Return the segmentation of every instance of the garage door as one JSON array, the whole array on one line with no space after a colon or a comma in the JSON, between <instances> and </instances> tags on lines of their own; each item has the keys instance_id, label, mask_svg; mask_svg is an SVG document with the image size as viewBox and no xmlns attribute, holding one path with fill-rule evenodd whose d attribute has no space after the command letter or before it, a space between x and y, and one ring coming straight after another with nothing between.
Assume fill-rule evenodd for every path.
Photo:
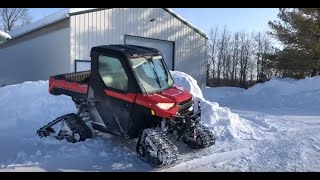
<instances>
[{"instance_id":1,"label":"garage door","mask_svg":"<svg viewBox=\"0 0 320 180\"><path fill-rule=\"evenodd\" d=\"M171 70L173 70L173 52L174 48L173 42L169 41L153 39L135 36L131 36L127 35L125 37L125 44L135 45L149 47L157 49L160 51L166 63L168 68Z\"/></svg>"}]
</instances>

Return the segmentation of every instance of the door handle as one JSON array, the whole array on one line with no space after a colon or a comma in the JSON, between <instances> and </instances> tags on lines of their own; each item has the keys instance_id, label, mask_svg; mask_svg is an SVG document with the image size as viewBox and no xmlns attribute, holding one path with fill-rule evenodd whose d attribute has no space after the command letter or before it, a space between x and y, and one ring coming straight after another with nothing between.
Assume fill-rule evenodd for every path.
<instances>
[{"instance_id":1,"label":"door handle","mask_svg":"<svg viewBox=\"0 0 320 180\"><path fill-rule=\"evenodd\" d=\"M126 107L130 106L127 104L126 104L122 104Z\"/></svg>"}]
</instances>

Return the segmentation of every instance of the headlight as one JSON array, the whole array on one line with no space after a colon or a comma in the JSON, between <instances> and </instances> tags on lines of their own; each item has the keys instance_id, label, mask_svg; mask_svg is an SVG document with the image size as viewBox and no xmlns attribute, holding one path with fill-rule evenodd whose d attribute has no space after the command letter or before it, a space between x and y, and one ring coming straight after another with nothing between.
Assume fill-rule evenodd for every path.
<instances>
[{"instance_id":1,"label":"headlight","mask_svg":"<svg viewBox=\"0 0 320 180\"><path fill-rule=\"evenodd\" d=\"M175 105L175 103L157 103L156 106L162 109L166 109L165 110L169 109Z\"/></svg>"}]
</instances>

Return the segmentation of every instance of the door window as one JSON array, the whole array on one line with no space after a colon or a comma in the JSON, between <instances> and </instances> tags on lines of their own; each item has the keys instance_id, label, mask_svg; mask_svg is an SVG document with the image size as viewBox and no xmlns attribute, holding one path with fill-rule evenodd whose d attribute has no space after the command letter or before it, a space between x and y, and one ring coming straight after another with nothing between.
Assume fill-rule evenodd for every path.
<instances>
[{"instance_id":1,"label":"door window","mask_svg":"<svg viewBox=\"0 0 320 180\"><path fill-rule=\"evenodd\" d=\"M99 73L106 86L112 88L120 90L125 91L128 89L128 78L122 65L119 59L112 57L111 57L100 55L99 58Z\"/></svg>"}]
</instances>

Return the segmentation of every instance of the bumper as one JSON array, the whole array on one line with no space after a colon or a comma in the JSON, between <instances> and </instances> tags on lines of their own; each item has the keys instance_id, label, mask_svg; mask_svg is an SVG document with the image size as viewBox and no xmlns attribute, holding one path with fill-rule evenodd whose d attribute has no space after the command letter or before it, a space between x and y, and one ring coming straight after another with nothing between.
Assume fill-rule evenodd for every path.
<instances>
[{"instance_id":1,"label":"bumper","mask_svg":"<svg viewBox=\"0 0 320 180\"><path fill-rule=\"evenodd\" d=\"M196 112L190 116L182 116L174 115L175 121L178 122L179 130L179 135L177 139L178 140L179 140L187 133L194 130L195 126L201 121L201 110Z\"/></svg>"}]
</instances>

